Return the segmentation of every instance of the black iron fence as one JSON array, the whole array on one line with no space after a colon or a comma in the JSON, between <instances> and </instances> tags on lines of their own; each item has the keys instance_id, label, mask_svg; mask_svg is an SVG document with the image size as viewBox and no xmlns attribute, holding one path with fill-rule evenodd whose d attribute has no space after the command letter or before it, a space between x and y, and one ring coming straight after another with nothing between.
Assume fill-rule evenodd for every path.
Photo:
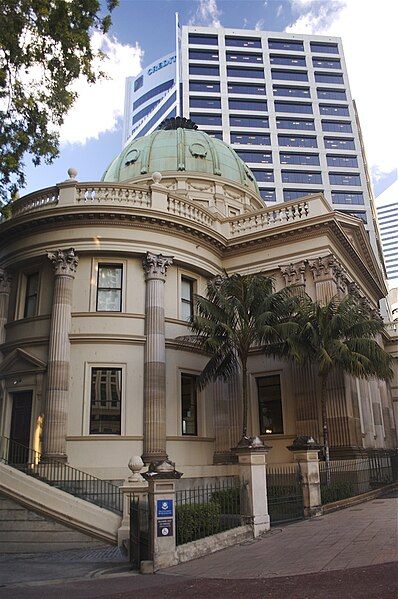
<instances>
[{"instance_id":1,"label":"black iron fence","mask_svg":"<svg viewBox=\"0 0 398 599\"><path fill-rule=\"evenodd\" d=\"M299 520L304 517L303 510L303 506L302 479L299 464L287 464L269 465L267 468L267 487L268 509L271 525Z\"/></svg>"},{"instance_id":2,"label":"black iron fence","mask_svg":"<svg viewBox=\"0 0 398 599\"><path fill-rule=\"evenodd\" d=\"M5 437L0 437L0 459L5 463L43 482L89 502L117 513L122 513L122 498L119 488L115 485L72 467L63 462L52 458L48 458L31 448L22 445Z\"/></svg>"},{"instance_id":3,"label":"black iron fence","mask_svg":"<svg viewBox=\"0 0 398 599\"><path fill-rule=\"evenodd\" d=\"M329 466L324 462L320 462L320 474L321 494L322 504L326 504L362 494L381 487L398 481L398 452L380 451L369 453L367 457L349 460L336 460L329 462Z\"/></svg>"},{"instance_id":4,"label":"black iron fence","mask_svg":"<svg viewBox=\"0 0 398 599\"><path fill-rule=\"evenodd\" d=\"M230 529L246 524L245 512L246 498L246 487L234 479L228 480L218 482L194 489L176 491L176 544L180 545Z\"/></svg>"},{"instance_id":5,"label":"black iron fence","mask_svg":"<svg viewBox=\"0 0 398 599\"><path fill-rule=\"evenodd\" d=\"M139 569L141 560L152 560L151 537L151 517L150 506L147 493L140 496L130 496L130 547L129 556L132 569Z\"/></svg>"}]
</instances>

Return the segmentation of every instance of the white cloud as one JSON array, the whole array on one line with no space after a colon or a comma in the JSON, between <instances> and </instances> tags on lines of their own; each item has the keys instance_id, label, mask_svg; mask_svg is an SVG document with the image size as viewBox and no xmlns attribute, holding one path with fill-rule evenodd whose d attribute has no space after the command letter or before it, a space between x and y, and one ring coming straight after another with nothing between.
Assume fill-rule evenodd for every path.
<instances>
[{"instance_id":1,"label":"white cloud","mask_svg":"<svg viewBox=\"0 0 398 599\"><path fill-rule=\"evenodd\" d=\"M199 5L195 14L190 20L189 23L191 25L198 25L214 27L218 28L222 26L220 21L221 11L218 7L216 0L199 0Z\"/></svg>"},{"instance_id":2,"label":"white cloud","mask_svg":"<svg viewBox=\"0 0 398 599\"><path fill-rule=\"evenodd\" d=\"M105 34L95 32L91 39L92 45L95 50L101 49L107 57L98 66L108 76L105 78L90 86L83 77L79 78L72 87L78 94L78 98L67 115L60 131L61 144L74 143L85 144L88 140L93 138L97 139L101 133L114 130L124 110L124 100L125 80L126 76L135 76L140 72L143 53L138 44L132 46L118 42L116 38L112 38Z\"/></svg>"},{"instance_id":3,"label":"white cloud","mask_svg":"<svg viewBox=\"0 0 398 599\"><path fill-rule=\"evenodd\" d=\"M286 28L287 32L336 36L342 38L352 95L356 102L369 163L374 173L389 173L396 167L396 134L393 130L396 126L396 95L395 78L396 68L392 58L396 55L396 6L388 0L380 0L376 3L347 0L343 2L321 3L308 0L291 0L292 8L302 13L293 24Z\"/></svg>"},{"instance_id":4,"label":"white cloud","mask_svg":"<svg viewBox=\"0 0 398 599\"><path fill-rule=\"evenodd\" d=\"M283 6L284 5L280 4L277 9L276 13L276 17L278 17L282 14L283 10Z\"/></svg>"},{"instance_id":5,"label":"white cloud","mask_svg":"<svg viewBox=\"0 0 398 599\"><path fill-rule=\"evenodd\" d=\"M255 30L260 31L262 31L265 23L265 20L263 19L261 19L257 21L255 25Z\"/></svg>"}]
</instances>

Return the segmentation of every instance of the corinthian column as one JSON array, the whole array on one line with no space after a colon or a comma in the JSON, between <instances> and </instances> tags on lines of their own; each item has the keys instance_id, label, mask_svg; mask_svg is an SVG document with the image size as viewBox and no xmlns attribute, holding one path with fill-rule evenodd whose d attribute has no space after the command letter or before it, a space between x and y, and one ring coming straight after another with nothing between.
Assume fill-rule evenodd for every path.
<instances>
[{"instance_id":1,"label":"corinthian column","mask_svg":"<svg viewBox=\"0 0 398 599\"><path fill-rule=\"evenodd\" d=\"M332 254L309 261L309 265L312 272L316 291L316 300L324 305L330 301L335 296L341 299L345 292L345 272L338 260L332 255Z\"/></svg>"},{"instance_id":2,"label":"corinthian column","mask_svg":"<svg viewBox=\"0 0 398 599\"><path fill-rule=\"evenodd\" d=\"M11 287L11 283L12 279L10 275L5 268L0 267L0 346L5 340L5 325L7 321L8 312L9 298Z\"/></svg>"},{"instance_id":3,"label":"corinthian column","mask_svg":"<svg viewBox=\"0 0 398 599\"><path fill-rule=\"evenodd\" d=\"M143 261L143 266L146 276L146 340L144 362L144 430L143 461L147 463L166 458L166 428L165 417L166 395L165 356L165 326L164 303L164 286L166 278L167 267L172 263L172 257L155 254L148 252Z\"/></svg>"},{"instance_id":4,"label":"corinthian column","mask_svg":"<svg viewBox=\"0 0 398 599\"><path fill-rule=\"evenodd\" d=\"M71 322L72 288L78 261L74 248L64 250L57 250L46 255L52 263L55 272L48 358L47 385L43 453L48 457L66 460L66 440L68 409L69 379L70 373L70 342L69 337Z\"/></svg>"}]
</instances>

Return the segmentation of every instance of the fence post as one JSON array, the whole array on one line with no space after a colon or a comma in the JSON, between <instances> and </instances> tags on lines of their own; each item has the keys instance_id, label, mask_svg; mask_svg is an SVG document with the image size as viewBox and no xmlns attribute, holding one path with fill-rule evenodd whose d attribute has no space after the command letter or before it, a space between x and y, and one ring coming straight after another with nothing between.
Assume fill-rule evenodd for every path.
<instances>
[{"instance_id":1,"label":"fence post","mask_svg":"<svg viewBox=\"0 0 398 599\"><path fill-rule=\"evenodd\" d=\"M176 519L175 496L175 480L181 478L182 473L176 471L174 463L168 460L164 460L150 464L148 471L142 475L148 482L148 500L151 517L150 528L150 543L152 555L152 567L154 572L162 568L169 567L178 563L176 544ZM144 573L148 572L149 568L147 566Z\"/></svg>"},{"instance_id":2,"label":"fence post","mask_svg":"<svg viewBox=\"0 0 398 599\"><path fill-rule=\"evenodd\" d=\"M148 491L148 483L143 478L140 473L144 465L140 456L133 456L130 460L128 466L133 474L125 480L123 484L120 488L120 492L122 495L122 499L123 513L121 525L118 530L117 538L119 547L123 545L124 541L129 539L130 535L130 503L132 495L139 496L146 494Z\"/></svg>"},{"instance_id":3,"label":"fence post","mask_svg":"<svg viewBox=\"0 0 398 599\"><path fill-rule=\"evenodd\" d=\"M240 476L242 484L247 486L247 496L246 515L251 518L253 529L253 536L256 537L262 533L270 529L270 519L268 511L266 476L266 455L271 447L264 445L258 437L253 438L248 438L248 446L238 446L235 450L237 454L240 467Z\"/></svg>"},{"instance_id":4,"label":"fence post","mask_svg":"<svg viewBox=\"0 0 398 599\"><path fill-rule=\"evenodd\" d=\"M288 448L293 453L295 461L299 463L302 479L302 486L304 513L304 517L308 518L322 514L322 506L320 488L320 477L318 453L321 448L312 437L306 436L298 436Z\"/></svg>"}]
</instances>

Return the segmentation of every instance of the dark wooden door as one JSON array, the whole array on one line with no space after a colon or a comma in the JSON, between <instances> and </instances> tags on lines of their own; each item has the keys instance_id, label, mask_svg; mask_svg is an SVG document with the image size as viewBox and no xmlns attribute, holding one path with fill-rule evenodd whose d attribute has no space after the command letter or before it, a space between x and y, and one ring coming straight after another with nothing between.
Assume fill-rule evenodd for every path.
<instances>
[{"instance_id":1,"label":"dark wooden door","mask_svg":"<svg viewBox=\"0 0 398 599\"><path fill-rule=\"evenodd\" d=\"M17 464L22 464L28 461L28 448L30 444L31 414L32 408L32 391L12 393L12 412L10 434L10 442L9 462Z\"/></svg>"}]
</instances>

